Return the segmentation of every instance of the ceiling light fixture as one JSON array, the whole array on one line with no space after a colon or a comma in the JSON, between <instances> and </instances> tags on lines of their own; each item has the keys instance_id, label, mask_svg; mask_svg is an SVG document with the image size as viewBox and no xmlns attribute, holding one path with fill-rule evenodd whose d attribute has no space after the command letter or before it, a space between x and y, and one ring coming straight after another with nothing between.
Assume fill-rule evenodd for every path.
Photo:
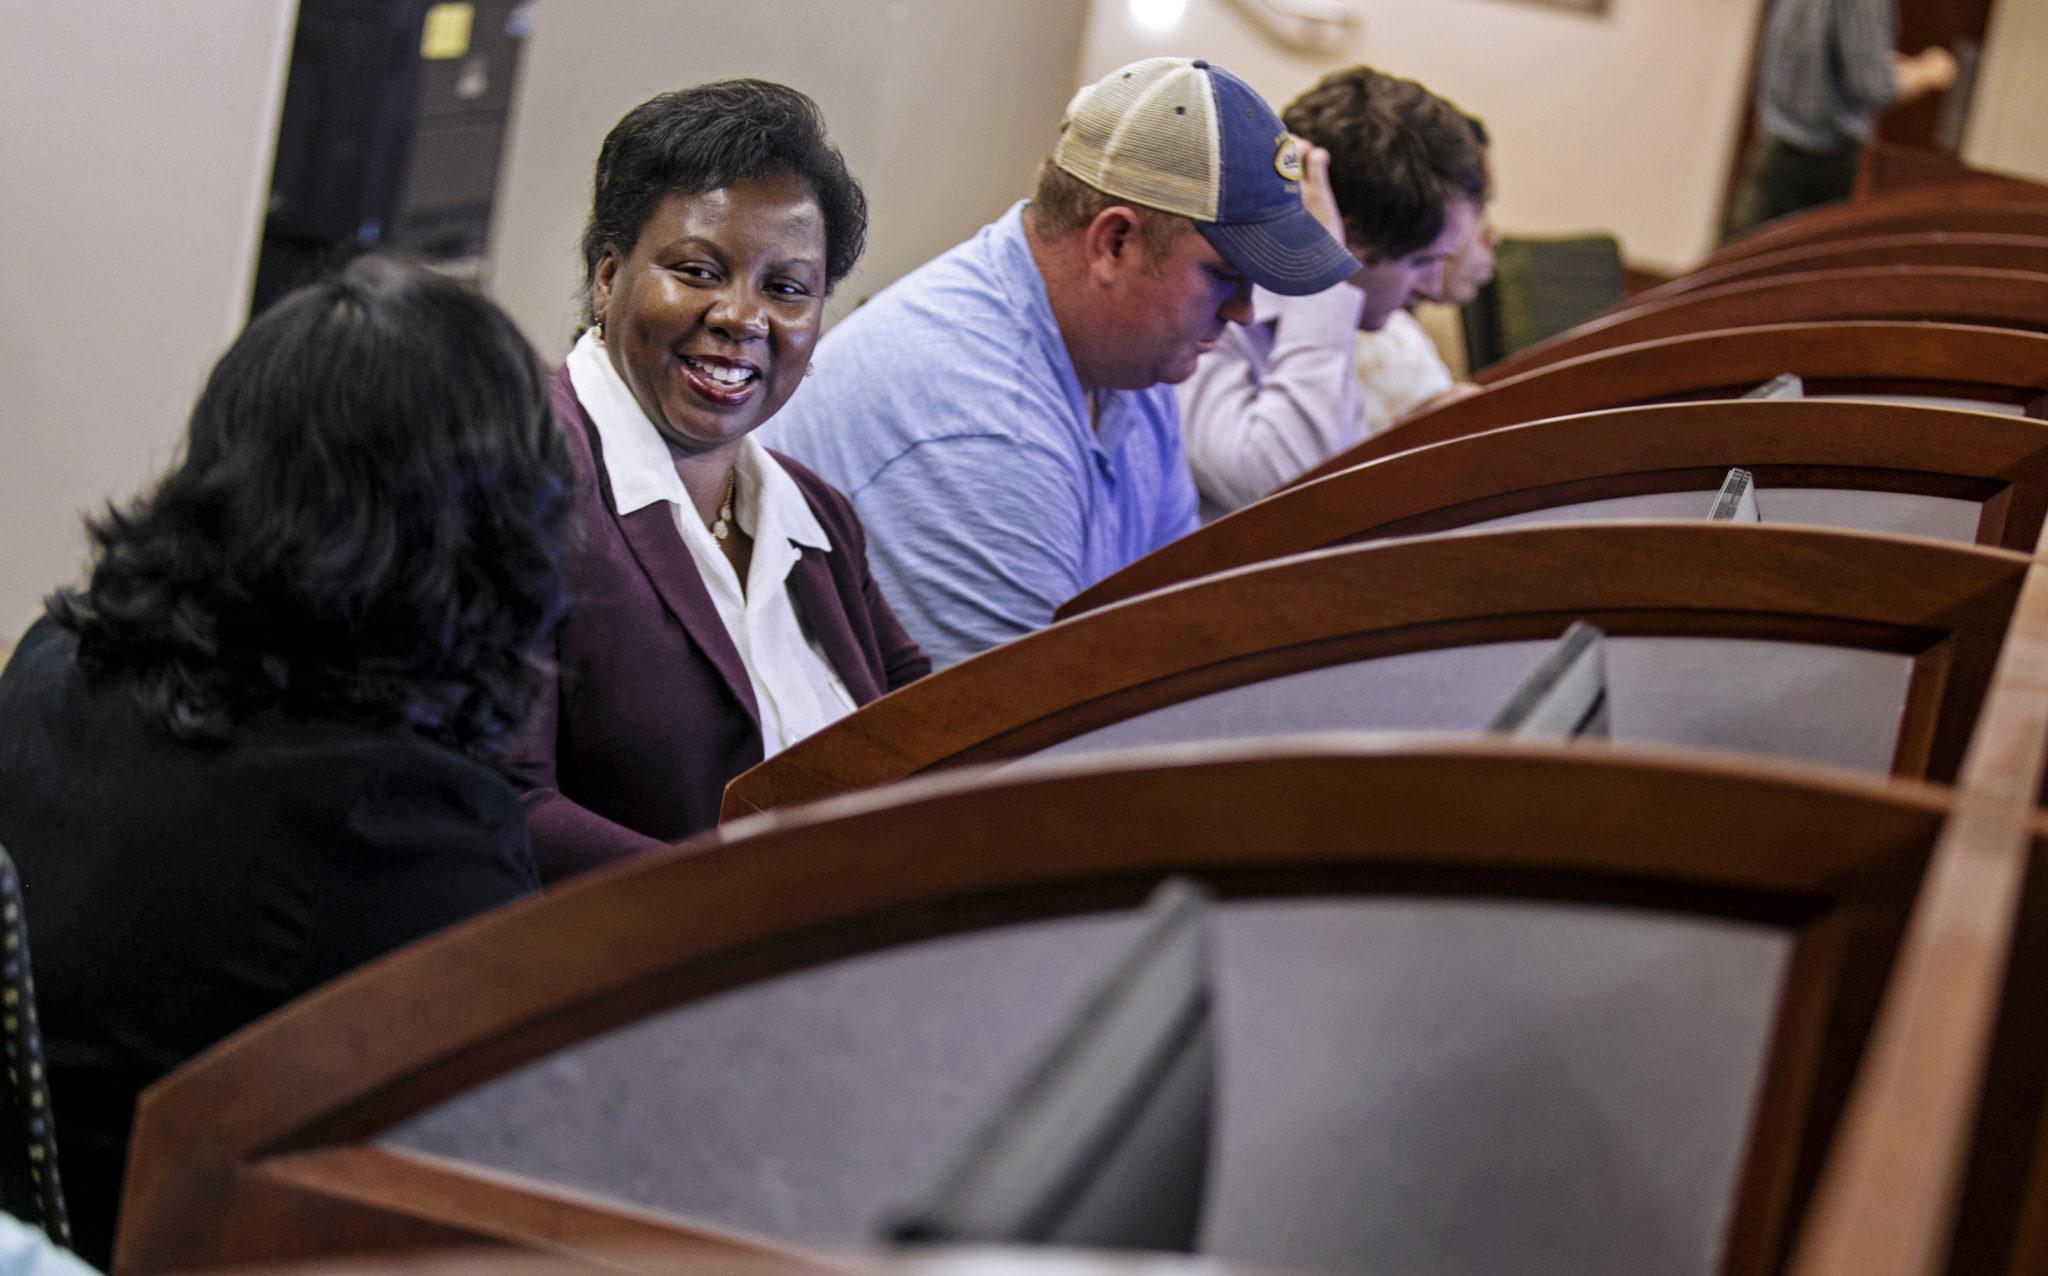
<instances>
[{"instance_id":1,"label":"ceiling light fixture","mask_svg":"<svg viewBox=\"0 0 2048 1276\"><path fill-rule=\"evenodd\" d=\"M1128 0L1129 13L1134 24L1145 31L1164 32L1176 27L1185 15L1188 0Z\"/></svg>"}]
</instances>

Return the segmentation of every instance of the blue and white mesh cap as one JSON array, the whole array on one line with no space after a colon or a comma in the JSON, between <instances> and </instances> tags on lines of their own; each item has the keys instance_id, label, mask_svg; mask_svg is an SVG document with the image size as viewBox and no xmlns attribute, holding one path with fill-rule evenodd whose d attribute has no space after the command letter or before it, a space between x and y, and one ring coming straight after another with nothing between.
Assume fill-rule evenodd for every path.
<instances>
[{"instance_id":1,"label":"blue and white mesh cap","mask_svg":"<svg viewBox=\"0 0 2048 1276\"><path fill-rule=\"evenodd\" d=\"M1192 219L1216 251L1260 286L1283 296L1316 293L1347 279L1359 269L1358 260L1305 209L1301 196L1302 162L1296 143L1272 109L1241 79L1203 60L1157 57L1133 63L1080 90L1067 108L1052 160L1060 169L1107 195Z\"/></svg>"}]
</instances>

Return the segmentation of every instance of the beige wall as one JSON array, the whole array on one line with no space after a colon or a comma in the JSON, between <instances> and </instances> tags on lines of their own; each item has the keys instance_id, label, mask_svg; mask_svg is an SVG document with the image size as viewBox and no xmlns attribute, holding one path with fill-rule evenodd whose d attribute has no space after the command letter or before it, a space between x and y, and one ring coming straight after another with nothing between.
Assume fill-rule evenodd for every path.
<instances>
[{"instance_id":1,"label":"beige wall","mask_svg":"<svg viewBox=\"0 0 2048 1276\"><path fill-rule=\"evenodd\" d=\"M0 650L6 652L50 588L76 578L84 558L79 515L135 492L170 461L187 411L208 368L245 318L295 6L291 0L0 0L0 341L8 351L0 439ZM719 76L750 74L782 79L815 94L874 203L868 259L834 301L842 309L972 231L1022 194L1073 84L1086 0L759 0L741 23L705 0L587 0L539 5L500 197L492 289L551 358L567 348L578 275L575 250L597 144L621 112L655 92Z\"/></svg>"},{"instance_id":2,"label":"beige wall","mask_svg":"<svg viewBox=\"0 0 2048 1276\"><path fill-rule=\"evenodd\" d=\"M6 351L0 391L0 650L9 649L49 589L76 577L83 557L79 513L132 493L167 462L203 374L245 317L294 6L291 0L0 0L0 348Z\"/></svg>"},{"instance_id":3,"label":"beige wall","mask_svg":"<svg viewBox=\"0 0 2048 1276\"><path fill-rule=\"evenodd\" d=\"M1962 156L1974 165L2048 182L2048 58L2048 4L2040 0L2000 0L1988 35Z\"/></svg>"},{"instance_id":4,"label":"beige wall","mask_svg":"<svg viewBox=\"0 0 2048 1276\"><path fill-rule=\"evenodd\" d=\"M698 0L586 0L575 5L541 4L522 73L493 242L490 287L550 359L565 353L576 319L580 266L576 245L588 207L592 164L604 134L624 111L659 92L722 76L752 75L781 80L813 95L873 205L867 257L834 298L834 314L971 233L1023 194L1074 84L1086 0L754 0L740 22L731 7Z\"/></svg>"},{"instance_id":5,"label":"beige wall","mask_svg":"<svg viewBox=\"0 0 2048 1276\"><path fill-rule=\"evenodd\" d=\"M1141 55L1207 56L1241 76L1279 106L1327 70L1360 62L1418 79L1485 120L1492 136L1498 219L1510 233L1547 234L1606 229L1618 235L1629 260L1666 271L1689 266L1709 249L1717 229L1718 200L1741 115L1750 48L1762 0L1609 0L1609 14L1592 18L1524 0L1352 0L1364 23L1355 48L1313 59L1282 51L1264 38L1230 0L1190 0L1179 28L1163 34L1142 33L1132 25L1127 0L1095 0L1083 54L1083 73L1092 78Z\"/></svg>"},{"instance_id":6,"label":"beige wall","mask_svg":"<svg viewBox=\"0 0 2048 1276\"><path fill-rule=\"evenodd\" d=\"M1131 58L1164 51L1212 56L1281 101L1329 67L1362 60L1419 77L1486 118L1495 136L1502 222L1524 234L1613 228L1635 261L1676 268L1707 248L1760 0L1611 0L1608 17L1582 18L1523 0L1356 0L1365 22L1356 49L1314 60L1280 51L1258 35L1227 0L1191 0L1179 31L1155 37L1131 29L1126 0L758 0L742 24L704 0L543 0L520 94L501 195L492 288L550 357L564 350L575 317L576 248L596 145L619 113L655 92L715 76L756 73L812 91L870 192L875 212L869 257L834 302L838 312L971 231L1020 195L1073 86ZM10 645L49 588L75 578L82 556L79 514L132 493L165 465L202 376L243 319L295 4L284 0L0 0L0 344L12 354L0 376L0 652ZM2032 71L2048 61L2048 8L2034 0L2003 0L1992 32L1966 154L1974 163L2048 179L2048 81Z\"/></svg>"}]
</instances>

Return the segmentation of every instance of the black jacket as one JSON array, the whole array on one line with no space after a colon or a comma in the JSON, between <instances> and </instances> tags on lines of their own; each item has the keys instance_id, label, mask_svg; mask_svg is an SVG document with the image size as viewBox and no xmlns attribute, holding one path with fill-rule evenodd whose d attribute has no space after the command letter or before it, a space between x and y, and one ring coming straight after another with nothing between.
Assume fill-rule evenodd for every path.
<instances>
[{"instance_id":1,"label":"black jacket","mask_svg":"<svg viewBox=\"0 0 2048 1276\"><path fill-rule=\"evenodd\" d=\"M510 782L485 766L419 738L353 725L258 713L222 748L183 744L142 719L122 678L87 679L76 666L76 637L45 617L28 630L0 679L0 841L16 859L22 880L64 1185L82 1256L106 1267L134 1103L141 1090L206 1047L299 995L405 942L536 889L535 867Z\"/></svg>"}]
</instances>

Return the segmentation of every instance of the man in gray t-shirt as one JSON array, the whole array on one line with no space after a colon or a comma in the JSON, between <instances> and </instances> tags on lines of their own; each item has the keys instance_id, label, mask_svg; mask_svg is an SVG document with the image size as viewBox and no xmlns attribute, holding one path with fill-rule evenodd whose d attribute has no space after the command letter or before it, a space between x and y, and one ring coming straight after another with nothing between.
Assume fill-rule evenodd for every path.
<instances>
[{"instance_id":1,"label":"man in gray t-shirt","mask_svg":"<svg viewBox=\"0 0 2048 1276\"><path fill-rule=\"evenodd\" d=\"M1910 58L1895 53L1896 17L1892 0L1775 0L1766 30L1756 80L1758 134L1723 237L1735 237L1772 218L1849 196L1863 147L1871 137L1877 115L1895 103L1948 87L1956 79L1956 61L1946 49L1933 46Z\"/></svg>"}]
</instances>

